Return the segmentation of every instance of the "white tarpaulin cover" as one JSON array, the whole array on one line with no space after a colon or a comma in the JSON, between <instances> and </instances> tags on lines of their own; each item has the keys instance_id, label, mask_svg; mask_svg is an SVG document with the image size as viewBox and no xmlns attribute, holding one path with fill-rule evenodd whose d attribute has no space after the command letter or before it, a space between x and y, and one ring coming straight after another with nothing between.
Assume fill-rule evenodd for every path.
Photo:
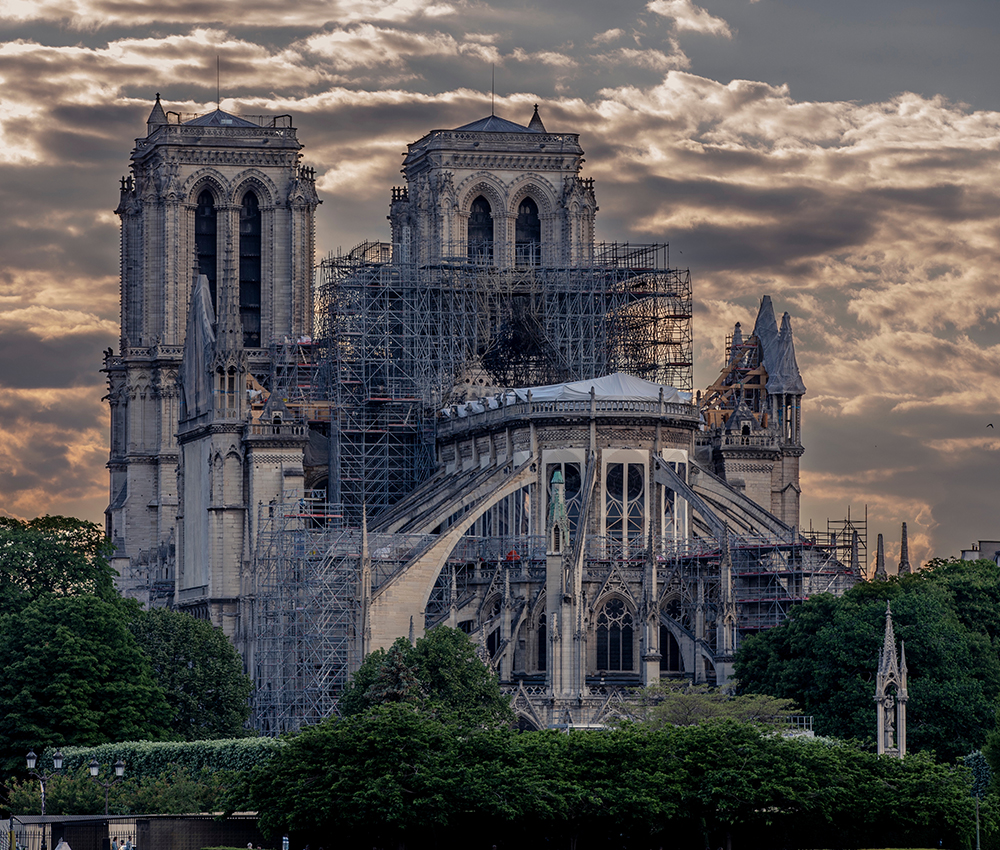
<instances>
[{"instance_id":1,"label":"white tarpaulin cover","mask_svg":"<svg viewBox=\"0 0 1000 850\"><path fill-rule=\"evenodd\" d=\"M619 372L594 379L528 388L520 388L509 391L519 400L526 401L529 388L533 401L578 400L589 400L592 387L598 401L605 400L639 401L658 400L662 389L664 402L691 402L691 393L683 392L671 386L661 385Z\"/></svg>"}]
</instances>

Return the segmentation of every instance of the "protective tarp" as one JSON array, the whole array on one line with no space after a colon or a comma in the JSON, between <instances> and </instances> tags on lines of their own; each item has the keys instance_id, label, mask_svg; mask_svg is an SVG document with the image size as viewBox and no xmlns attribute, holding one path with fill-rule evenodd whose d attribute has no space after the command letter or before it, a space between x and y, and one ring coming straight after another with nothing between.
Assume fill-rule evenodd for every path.
<instances>
[{"instance_id":1,"label":"protective tarp","mask_svg":"<svg viewBox=\"0 0 1000 850\"><path fill-rule=\"evenodd\" d=\"M594 379L528 388L520 388L507 391L521 401L526 401L529 390L533 401L579 400L589 400L593 389L598 400L646 401L659 399L661 389L664 401L684 403L691 401L691 393L681 391L671 386L661 385L620 372Z\"/></svg>"},{"instance_id":2,"label":"protective tarp","mask_svg":"<svg viewBox=\"0 0 1000 850\"><path fill-rule=\"evenodd\" d=\"M778 340L776 361L767 363L768 378L766 388L769 394L790 394L801 395L805 393L806 389L801 377L797 363L789 314L785 311Z\"/></svg>"},{"instance_id":3,"label":"protective tarp","mask_svg":"<svg viewBox=\"0 0 1000 850\"><path fill-rule=\"evenodd\" d=\"M214 349L215 335L213 328L214 314L208 280L205 275L199 275L195 282L189 309L182 362L180 372L181 420L194 419L211 411L213 402L209 368Z\"/></svg>"},{"instance_id":4,"label":"protective tarp","mask_svg":"<svg viewBox=\"0 0 1000 850\"><path fill-rule=\"evenodd\" d=\"M496 409L502 404L509 405L526 401L530 390L532 402L557 401L589 401L592 387L597 401L659 401L661 388L664 402L690 403L693 394L665 385L661 385L622 373L616 373L595 379L526 388L511 389L481 399L468 401L439 411L440 415L446 418L455 416L462 418L491 409Z\"/></svg>"}]
</instances>

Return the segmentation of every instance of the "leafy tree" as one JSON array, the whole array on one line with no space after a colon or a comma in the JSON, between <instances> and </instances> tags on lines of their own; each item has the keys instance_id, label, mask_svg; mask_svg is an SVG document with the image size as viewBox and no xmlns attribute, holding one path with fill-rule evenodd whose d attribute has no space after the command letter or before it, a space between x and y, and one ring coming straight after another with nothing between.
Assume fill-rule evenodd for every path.
<instances>
[{"instance_id":1,"label":"leafy tree","mask_svg":"<svg viewBox=\"0 0 1000 850\"><path fill-rule=\"evenodd\" d=\"M998 567L991 562L937 561L917 574L857 585L841 598L820 595L795 608L786 623L749 639L736 655L736 673L742 691L765 693L793 700L814 717L817 733L858 739L874 745L875 718L872 700L880 647L883 641L886 600L891 601L896 638L904 641L909 674L909 701L907 707L908 750L931 749L949 761L980 746L993 723L1000 686L1000 669L997 612L991 610L997 595Z\"/></svg>"},{"instance_id":2,"label":"leafy tree","mask_svg":"<svg viewBox=\"0 0 1000 850\"><path fill-rule=\"evenodd\" d=\"M24 755L29 749L72 744L89 745L112 741L169 738L170 710L162 690L156 683L148 661L128 629L126 609L95 596L43 597L20 611L0 617L0 668L3 672L3 686L0 690L0 758L6 770L24 769Z\"/></svg>"},{"instance_id":3,"label":"leafy tree","mask_svg":"<svg viewBox=\"0 0 1000 850\"><path fill-rule=\"evenodd\" d=\"M436 626L411 646L405 638L398 639L388 651L378 650L370 654L355 675L338 704L343 716L356 714L387 703L405 702L441 716L450 716L470 725L509 723L514 719L508 699L501 694L498 679L476 654L476 647L464 632L444 626Z\"/></svg>"},{"instance_id":4,"label":"leafy tree","mask_svg":"<svg viewBox=\"0 0 1000 850\"><path fill-rule=\"evenodd\" d=\"M253 683L244 673L241 659L232 644L221 631L206 621L197 619L185 613L160 608L136 612L130 624L131 632L148 658L156 681L165 692L172 714L169 726L173 736L181 740L193 740L231 738L252 733L244 728L250 714L249 697Z\"/></svg>"},{"instance_id":5,"label":"leafy tree","mask_svg":"<svg viewBox=\"0 0 1000 850\"><path fill-rule=\"evenodd\" d=\"M343 719L328 721L291 738L269 763L253 770L246 806L261 812L261 828L272 834L292 833L295 844L328 844L333 834L345 848L457 846L475 835L478 845L588 848L671 846L831 846L961 846L970 836L974 818L968 770L936 764L927 753L900 759L879 758L852 745L815 739L789 739L731 719L685 727L628 725L606 731L514 733L509 727L474 727L456 724L404 702L391 702Z\"/></svg>"},{"instance_id":6,"label":"leafy tree","mask_svg":"<svg viewBox=\"0 0 1000 850\"><path fill-rule=\"evenodd\" d=\"M689 681L661 680L639 690L631 700L622 707L624 718L652 728L667 726L687 726L709 721L731 718L747 722L760 722L779 725L782 719L799 713L790 700L762 694L734 694L728 689L716 688L706 684L693 684Z\"/></svg>"},{"instance_id":7,"label":"leafy tree","mask_svg":"<svg viewBox=\"0 0 1000 850\"><path fill-rule=\"evenodd\" d=\"M0 610L7 613L23 608L30 603L47 595L83 594L96 596L107 601L116 597L113 579L115 573L106 560L112 550L100 526L86 521L60 516L47 516L26 521L0 516Z\"/></svg>"}]
</instances>

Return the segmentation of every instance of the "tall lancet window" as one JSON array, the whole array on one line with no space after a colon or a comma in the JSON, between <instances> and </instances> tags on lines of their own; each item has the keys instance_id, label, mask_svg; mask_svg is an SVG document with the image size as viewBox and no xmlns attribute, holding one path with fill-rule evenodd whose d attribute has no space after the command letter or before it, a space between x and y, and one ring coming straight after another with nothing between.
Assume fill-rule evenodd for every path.
<instances>
[{"instance_id":1,"label":"tall lancet window","mask_svg":"<svg viewBox=\"0 0 1000 850\"><path fill-rule=\"evenodd\" d=\"M468 257L473 263L480 264L492 263L494 234L492 208L489 202L485 197L480 195L471 204L468 226Z\"/></svg>"},{"instance_id":2,"label":"tall lancet window","mask_svg":"<svg viewBox=\"0 0 1000 850\"><path fill-rule=\"evenodd\" d=\"M630 671L634 669L633 645L634 641L633 619L623 600L613 597L602 609L597 619L596 642L596 666L599 671Z\"/></svg>"},{"instance_id":3,"label":"tall lancet window","mask_svg":"<svg viewBox=\"0 0 1000 850\"><path fill-rule=\"evenodd\" d=\"M531 265L540 265L541 259L541 227L537 204L531 197L525 197L519 205L517 218L515 224L515 261L518 266Z\"/></svg>"},{"instance_id":4,"label":"tall lancet window","mask_svg":"<svg viewBox=\"0 0 1000 850\"><path fill-rule=\"evenodd\" d=\"M240 279L239 292L240 314L243 331L244 345L248 347L261 347L261 215L257 196L252 192L248 192L243 198L240 215Z\"/></svg>"},{"instance_id":5,"label":"tall lancet window","mask_svg":"<svg viewBox=\"0 0 1000 850\"><path fill-rule=\"evenodd\" d=\"M195 245L197 260L198 274L207 276L213 307L218 311L218 303L216 298L217 260L217 216L214 196L208 189L199 194L195 215Z\"/></svg>"}]
</instances>

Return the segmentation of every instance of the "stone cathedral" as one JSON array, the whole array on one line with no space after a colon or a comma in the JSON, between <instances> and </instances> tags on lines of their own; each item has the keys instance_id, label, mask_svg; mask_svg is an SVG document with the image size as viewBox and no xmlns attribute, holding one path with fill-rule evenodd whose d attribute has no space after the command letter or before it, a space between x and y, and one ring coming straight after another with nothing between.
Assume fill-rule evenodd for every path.
<instances>
[{"instance_id":1,"label":"stone cathedral","mask_svg":"<svg viewBox=\"0 0 1000 850\"><path fill-rule=\"evenodd\" d=\"M279 496L289 479L302 481L303 432L273 435L247 426L248 386L270 374L269 340L310 334L313 321L314 214L318 203L313 172L301 164L300 144L287 116L250 121L221 111L190 118L163 111L159 95L132 153L132 176L123 179L117 213L121 219L121 354L106 357L111 413L110 494L106 529L116 548L113 564L123 576L141 575L175 605L212 620L233 635L241 569L253 531L247 505Z\"/></svg>"},{"instance_id":2,"label":"stone cathedral","mask_svg":"<svg viewBox=\"0 0 1000 850\"><path fill-rule=\"evenodd\" d=\"M537 107L525 126L493 115L452 130L435 130L407 147L403 163L404 185L391 191L389 238L324 262L314 281L314 217L320 200L289 116L182 115L164 110L158 95L121 187L121 342L105 359L111 409L110 500L106 520L124 590L151 605L171 605L211 620L233 638L256 685L253 723L268 734L297 728L336 711L336 694L365 653L444 622L472 634L528 727L602 724L629 689L669 676L724 683L741 637L775 624L810 593L846 590L860 574L856 551L848 561L799 532L802 383L788 313L778 323L770 298L763 298L751 332L733 328L717 380L696 397L691 383L691 276L670 267L665 246L611 245L595 241L596 197L577 134L546 131Z\"/></svg>"}]
</instances>

